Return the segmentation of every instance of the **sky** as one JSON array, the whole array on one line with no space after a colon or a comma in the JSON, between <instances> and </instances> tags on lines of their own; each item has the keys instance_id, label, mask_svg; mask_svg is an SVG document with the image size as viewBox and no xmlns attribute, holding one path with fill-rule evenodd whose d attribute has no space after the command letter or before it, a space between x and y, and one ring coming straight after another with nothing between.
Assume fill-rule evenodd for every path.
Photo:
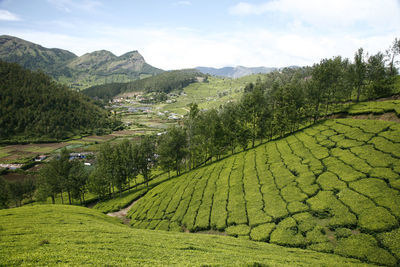
<instances>
[{"instance_id":1,"label":"sky","mask_svg":"<svg viewBox=\"0 0 400 267\"><path fill-rule=\"evenodd\" d=\"M18 37L41 45L48 48L60 48L68 50L79 56L93 51L105 49L118 56L133 50L138 50L149 64L167 70L205 66L209 67L240 66L250 67L263 66L269 67L304 66L317 63L322 59L340 55L344 57L353 58L355 51L360 47L372 54L386 50L392 43L395 37L400 38L400 0L257 0L251 1L217 0L0 0L0 35L6 34Z\"/></svg>"}]
</instances>

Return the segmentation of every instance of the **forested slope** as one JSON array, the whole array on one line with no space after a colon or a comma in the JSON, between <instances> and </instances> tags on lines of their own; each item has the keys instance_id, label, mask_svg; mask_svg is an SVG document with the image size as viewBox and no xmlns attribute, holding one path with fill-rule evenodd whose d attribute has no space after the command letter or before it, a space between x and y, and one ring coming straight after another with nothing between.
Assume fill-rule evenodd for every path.
<instances>
[{"instance_id":1,"label":"forested slope","mask_svg":"<svg viewBox=\"0 0 400 267\"><path fill-rule=\"evenodd\" d=\"M367 262L394 266L399 263L400 253L399 247L400 233L399 223L400 213L400 125L393 122L345 119L337 119L323 122L279 140L269 142L254 149L234 155L218 162L192 171L182 176L157 186L136 203L130 211L131 223L136 228L182 231L186 229L192 232L210 229L222 231L234 236L292 247L299 247L357 258Z\"/></svg>"},{"instance_id":2,"label":"forested slope","mask_svg":"<svg viewBox=\"0 0 400 267\"><path fill-rule=\"evenodd\" d=\"M110 99L117 95L121 93L138 91L141 92L159 92L168 93L174 90L179 90L196 81L197 81L196 77L205 77L205 75L196 70L186 69L188 70L179 70L164 72L160 74L154 76L139 80L127 83L113 83L95 86L89 88L83 91L83 93L91 97L95 97L103 99Z\"/></svg>"},{"instance_id":3,"label":"forested slope","mask_svg":"<svg viewBox=\"0 0 400 267\"><path fill-rule=\"evenodd\" d=\"M40 72L31 72L14 63L0 62L0 137L1 141L9 141L13 142L24 141L47 141L58 140L66 138L76 134L89 133L96 131L102 131L113 127L113 123L109 116L108 112L80 93L71 90L66 87L53 82L48 76Z\"/></svg>"}]
</instances>

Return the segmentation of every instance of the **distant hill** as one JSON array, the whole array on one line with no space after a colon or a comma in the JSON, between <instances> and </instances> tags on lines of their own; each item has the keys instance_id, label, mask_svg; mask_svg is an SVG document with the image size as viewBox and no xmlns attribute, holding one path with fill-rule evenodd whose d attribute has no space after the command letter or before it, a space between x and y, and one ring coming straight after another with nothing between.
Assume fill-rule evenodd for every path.
<instances>
[{"instance_id":1,"label":"distant hill","mask_svg":"<svg viewBox=\"0 0 400 267\"><path fill-rule=\"evenodd\" d=\"M80 93L52 81L50 77L40 72L34 72L23 69L19 64L0 61L0 142L21 142L54 141L61 140L73 136L86 133L100 133L112 128L119 124L109 118L109 112L97 105L89 98Z\"/></svg>"},{"instance_id":2,"label":"distant hill","mask_svg":"<svg viewBox=\"0 0 400 267\"><path fill-rule=\"evenodd\" d=\"M228 67L220 68L200 67L196 67L196 69L205 74L209 74L215 76L219 76L233 78L238 78L252 74L267 73L268 73L278 69L274 68L262 67L255 67L249 68L241 66L236 66L238 67Z\"/></svg>"},{"instance_id":3,"label":"distant hill","mask_svg":"<svg viewBox=\"0 0 400 267\"><path fill-rule=\"evenodd\" d=\"M103 50L85 54L79 57L68 51L56 48L50 49L12 36L2 35L0 38L0 60L17 63L30 70L41 70L58 81L78 89L83 89L94 85L115 82L127 82L161 73L163 70L154 67L146 63L143 57L136 51L132 51L118 57L108 51Z\"/></svg>"},{"instance_id":4,"label":"distant hill","mask_svg":"<svg viewBox=\"0 0 400 267\"><path fill-rule=\"evenodd\" d=\"M161 92L168 93L174 90L179 90L183 88L188 85L197 81L199 77L205 78L205 74L193 69L186 69L182 70L177 70L164 72L160 74L154 76L131 82L125 83L110 83L91 87L81 92L87 95L94 98L99 98L107 100L110 99L119 94L126 92L142 91L143 92Z\"/></svg>"}]
</instances>

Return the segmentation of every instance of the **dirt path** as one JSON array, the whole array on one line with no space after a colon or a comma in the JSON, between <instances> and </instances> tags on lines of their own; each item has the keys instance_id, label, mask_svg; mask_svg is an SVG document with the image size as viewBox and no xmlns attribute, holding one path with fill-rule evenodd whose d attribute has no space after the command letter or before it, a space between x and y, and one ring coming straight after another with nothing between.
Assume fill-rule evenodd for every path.
<instances>
[{"instance_id":1,"label":"dirt path","mask_svg":"<svg viewBox=\"0 0 400 267\"><path fill-rule=\"evenodd\" d=\"M129 211L132 207L139 199L130 204L130 205L125 208L115 212L109 213L107 213L108 216L120 218L123 222L125 224L130 225L130 219L127 217L126 216Z\"/></svg>"}]
</instances>

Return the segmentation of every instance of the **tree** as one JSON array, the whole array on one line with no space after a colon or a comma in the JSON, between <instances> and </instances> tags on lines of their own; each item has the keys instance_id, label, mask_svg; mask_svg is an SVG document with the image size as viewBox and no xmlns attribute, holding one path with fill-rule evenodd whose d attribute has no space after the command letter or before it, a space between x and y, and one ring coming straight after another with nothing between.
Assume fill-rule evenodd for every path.
<instances>
[{"instance_id":1,"label":"tree","mask_svg":"<svg viewBox=\"0 0 400 267\"><path fill-rule=\"evenodd\" d=\"M109 191L110 186L110 182L107 176L102 172L100 168L96 167L90 174L88 180L88 191L99 196L101 198L99 199L104 199Z\"/></svg>"},{"instance_id":2,"label":"tree","mask_svg":"<svg viewBox=\"0 0 400 267\"><path fill-rule=\"evenodd\" d=\"M392 76L397 74L397 70L395 66L397 62L395 60L396 57L400 55L400 39L395 38L395 39L393 42L391 48L390 46L388 50L386 50L386 54L388 58L389 61L390 75L393 75Z\"/></svg>"},{"instance_id":3,"label":"tree","mask_svg":"<svg viewBox=\"0 0 400 267\"><path fill-rule=\"evenodd\" d=\"M112 194L114 193L114 176L115 168L113 156L113 147L107 142L105 143L104 143L100 146L100 150L97 157L97 165L95 174L99 175L99 180L102 181L107 181L108 185L109 193Z\"/></svg>"},{"instance_id":4,"label":"tree","mask_svg":"<svg viewBox=\"0 0 400 267\"><path fill-rule=\"evenodd\" d=\"M11 200L12 198L15 202L15 205L16 207L21 206L21 203L23 199L24 193L23 182L21 181L11 181L13 182L8 182L8 192Z\"/></svg>"},{"instance_id":5,"label":"tree","mask_svg":"<svg viewBox=\"0 0 400 267\"><path fill-rule=\"evenodd\" d=\"M363 49L364 48L359 48L354 57L353 76L353 83L357 90L357 95L356 102L359 102L360 97L362 88L364 84L366 77L366 64L364 60Z\"/></svg>"},{"instance_id":6,"label":"tree","mask_svg":"<svg viewBox=\"0 0 400 267\"><path fill-rule=\"evenodd\" d=\"M371 98L381 97L390 95L391 91L392 91L393 81L390 76L388 71L386 70L384 60L384 56L380 51L378 53L369 57L367 67L367 75L369 83L368 86L368 97Z\"/></svg>"},{"instance_id":7,"label":"tree","mask_svg":"<svg viewBox=\"0 0 400 267\"><path fill-rule=\"evenodd\" d=\"M186 133L184 129L180 127L175 126L167 130L166 134L162 135L159 140L157 150L158 157L157 161L160 166L169 173L171 169L175 169L177 174L179 176L182 162L187 153L187 144Z\"/></svg>"},{"instance_id":8,"label":"tree","mask_svg":"<svg viewBox=\"0 0 400 267\"><path fill-rule=\"evenodd\" d=\"M223 137L226 144L233 154L235 149L238 144L238 138L240 130L242 125L239 119L239 109L238 105L232 102L229 102L224 106L220 112L220 115L224 137Z\"/></svg>"},{"instance_id":9,"label":"tree","mask_svg":"<svg viewBox=\"0 0 400 267\"><path fill-rule=\"evenodd\" d=\"M23 185L24 197L28 198L32 201L33 201L33 197L36 187L36 185L34 179L32 177L28 177L23 181Z\"/></svg>"},{"instance_id":10,"label":"tree","mask_svg":"<svg viewBox=\"0 0 400 267\"><path fill-rule=\"evenodd\" d=\"M251 83L245 87L245 92L240 102L241 104L241 109L243 113L245 121L248 125L249 130L252 142L252 147L256 146L255 145L255 140L259 135L258 131L261 127L263 115L264 108L263 107L266 103L263 90L262 88L261 81L258 81L255 86Z\"/></svg>"},{"instance_id":11,"label":"tree","mask_svg":"<svg viewBox=\"0 0 400 267\"><path fill-rule=\"evenodd\" d=\"M2 176L1 178L0 176L0 209L3 209L8 207L9 195L7 183Z\"/></svg>"},{"instance_id":12,"label":"tree","mask_svg":"<svg viewBox=\"0 0 400 267\"><path fill-rule=\"evenodd\" d=\"M71 162L71 167L69 173L69 180L71 183L71 194L74 199L79 199L82 205L82 201L85 201L84 196L87 190L88 174L86 170L85 169L83 162L75 159Z\"/></svg>"},{"instance_id":13,"label":"tree","mask_svg":"<svg viewBox=\"0 0 400 267\"><path fill-rule=\"evenodd\" d=\"M41 201L45 201L50 196L54 205L55 203L55 198L58 193L62 193L61 180L60 182L58 172L57 170L59 166L58 159L54 157L53 159L42 168L40 169L39 174L37 180L38 185L37 198Z\"/></svg>"},{"instance_id":14,"label":"tree","mask_svg":"<svg viewBox=\"0 0 400 267\"><path fill-rule=\"evenodd\" d=\"M142 174L146 184L147 190L149 189L148 183L151 178L151 169L154 165L155 161L155 146L154 142L150 136L144 136L137 146L137 153L135 159L137 166L138 171Z\"/></svg>"}]
</instances>

